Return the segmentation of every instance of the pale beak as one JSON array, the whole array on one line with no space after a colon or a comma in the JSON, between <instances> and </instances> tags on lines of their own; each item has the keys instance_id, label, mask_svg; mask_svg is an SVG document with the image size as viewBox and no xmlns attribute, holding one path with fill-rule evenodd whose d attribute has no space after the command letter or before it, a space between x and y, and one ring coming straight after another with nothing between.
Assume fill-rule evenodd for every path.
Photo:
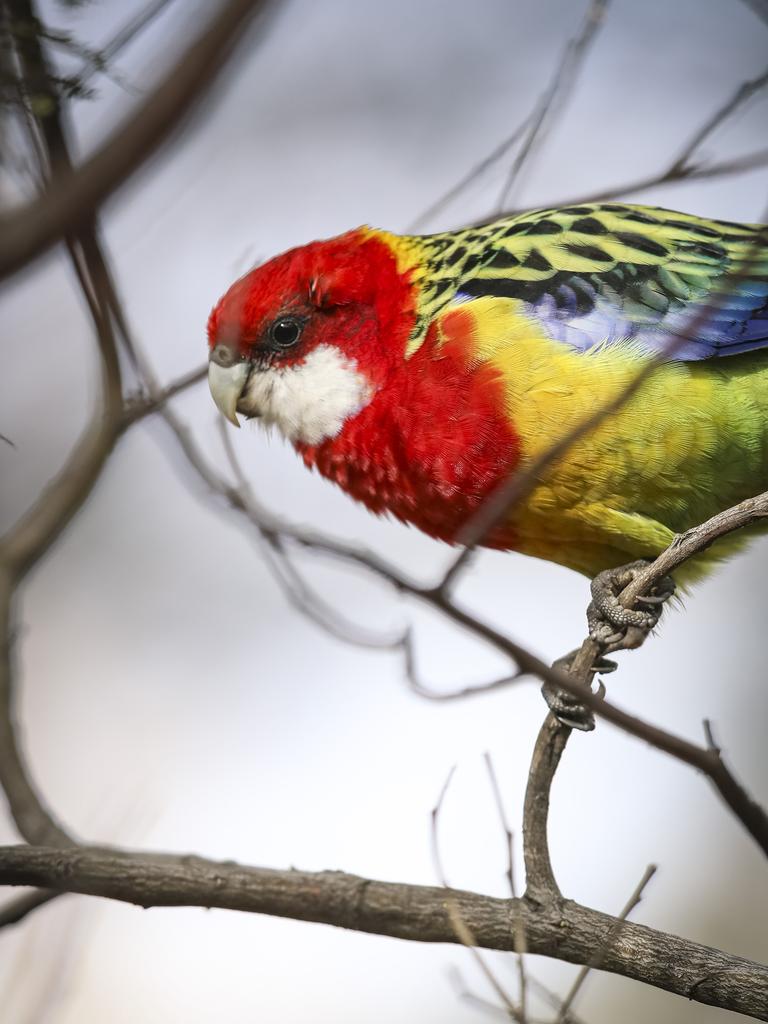
<instances>
[{"instance_id":1,"label":"pale beak","mask_svg":"<svg viewBox=\"0 0 768 1024\"><path fill-rule=\"evenodd\" d=\"M219 353L218 349L214 349L209 362L208 379L210 391L216 405L224 417L236 427L240 426L236 413L237 405L244 389L251 370L251 363L245 360L240 360L228 365L223 365L224 361Z\"/></svg>"}]
</instances>

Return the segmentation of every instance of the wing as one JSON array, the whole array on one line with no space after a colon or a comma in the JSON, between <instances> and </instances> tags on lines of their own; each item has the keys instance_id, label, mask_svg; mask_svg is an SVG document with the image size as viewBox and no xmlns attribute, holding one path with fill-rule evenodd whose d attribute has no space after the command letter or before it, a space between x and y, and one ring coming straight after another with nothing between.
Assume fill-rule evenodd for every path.
<instances>
[{"instance_id":1,"label":"wing","mask_svg":"<svg viewBox=\"0 0 768 1024\"><path fill-rule=\"evenodd\" d=\"M714 306L691 339L677 343L670 358L687 361L732 355L768 346L768 231L758 226L706 220L661 209L603 203L539 211L451 236L452 244L441 249L439 257L445 272L435 280L446 280L452 262L455 286L450 304L485 296L508 297L521 301L525 314L538 320L548 336L582 352L595 346L630 340L649 353L658 353L674 344L675 335L684 335L712 302ZM749 273L745 274L745 257L749 257Z\"/></svg>"}]
</instances>

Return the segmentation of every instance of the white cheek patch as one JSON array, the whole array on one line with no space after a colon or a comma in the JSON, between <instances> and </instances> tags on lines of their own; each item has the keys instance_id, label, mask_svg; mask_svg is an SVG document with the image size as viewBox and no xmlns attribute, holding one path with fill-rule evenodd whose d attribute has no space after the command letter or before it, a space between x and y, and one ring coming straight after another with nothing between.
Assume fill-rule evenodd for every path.
<instances>
[{"instance_id":1,"label":"white cheek patch","mask_svg":"<svg viewBox=\"0 0 768 1024\"><path fill-rule=\"evenodd\" d=\"M309 353L301 364L253 371L238 404L239 411L260 417L265 427L274 424L288 440L314 446L338 434L346 420L361 410L370 400L372 389L353 361L348 359L335 347L322 344Z\"/></svg>"}]
</instances>

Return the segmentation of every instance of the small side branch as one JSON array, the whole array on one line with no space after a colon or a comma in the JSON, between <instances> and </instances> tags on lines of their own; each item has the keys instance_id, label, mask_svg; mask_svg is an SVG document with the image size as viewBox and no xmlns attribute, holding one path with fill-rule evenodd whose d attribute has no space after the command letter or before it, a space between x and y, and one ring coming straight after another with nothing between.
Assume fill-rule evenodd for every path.
<instances>
[{"instance_id":1,"label":"small side branch","mask_svg":"<svg viewBox=\"0 0 768 1024\"><path fill-rule=\"evenodd\" d=\"M591 971L600 967L608 949L614 944L620 933L624 923L641 900L645 889L654 875L657 869L655 865L649 865L632 894L617 918L615 926L605 947L597 950L591 962L583 966L563 1001L555 1024L568 1024L571 1019L571 1008Z\"/></svg>"},{"instance_id":2,"label":"small side branch","mask_svg":"<svg viewBox=\"0 0 768 1024\"><path fill-rule=\"evenodd\" d=\"M50 890L38 889L9 901L4 905L0 907L0 929L11 927L22 922L32 913L39 908L60 897L62 893Z\"/></svg>"}]
</instances>

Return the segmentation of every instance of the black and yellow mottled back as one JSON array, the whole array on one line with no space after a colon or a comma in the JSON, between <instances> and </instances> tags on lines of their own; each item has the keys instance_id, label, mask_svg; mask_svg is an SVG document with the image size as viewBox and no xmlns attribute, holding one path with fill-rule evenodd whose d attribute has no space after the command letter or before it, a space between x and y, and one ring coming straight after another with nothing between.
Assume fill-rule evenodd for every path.
<instances>
[{"instance_id":1,"label":"black and yellow mottled back","mask_svg":"<svg viewBox=\"0 0 768 1024\"><path fill-rule=\"evenodd\" d=\"M671 336L685 333L687 327L718 291L719 282L729 275L721 296L695 337L674 345L674 359L693 360L735 354L768 345L768 235L760 226L710 220L657 208L618 204L591 204L533 211L478 227L414 238L427 256L416 278L420 286L417 323L412 334L410 351L416 351L433 317L448 305L485 296L509 297L524 303L526 314L536 318L550 337L583 352L597 345L630 340L649 352L663 352Z\"/></svg>"}]
</instances>

